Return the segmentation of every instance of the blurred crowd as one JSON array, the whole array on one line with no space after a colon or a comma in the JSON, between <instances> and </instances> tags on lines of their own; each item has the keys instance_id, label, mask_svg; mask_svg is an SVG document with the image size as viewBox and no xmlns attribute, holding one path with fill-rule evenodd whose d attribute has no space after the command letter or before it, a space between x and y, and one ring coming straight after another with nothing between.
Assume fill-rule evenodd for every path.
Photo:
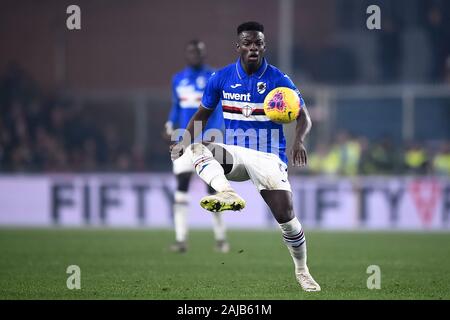
<instances>
[{"instance_id":1,"label":"blurred crowd","mask_svg":"<svg viewBox=\"0 0 450 320\"><path fill-rule=\"evenodd\" d=\"M416 8L418 14L404 15L404 7L409 2L398 3L392 6L385 15L384 20L383 32L379 33L378 57L382 71L382 81L401 81L401 69L402 61L411 53L405 52L406 48L401 45L403 40L402 35L406 29L415 30L414 35L420 33L424 35L423 47L428 51L429 59L429 69L425 78L430 82L439 82L450 83L450 5L448 1L437 0L421 1ZM420 38L416 38L415 41L420 41Z\"/></svg>"},{"instance_id":2,"label":"blurred crowd","mask_svg":"<svg viewBox=\"0 0 450 320\"><path fill-rule=\"evenodd\" d=\"M425 14L423 24L430 43L432 67L431 72L431 78L436 81L442 81L450 84L450 6L449 2L444 0L435 1L427 1L424 10Z\"/></svg>"},{"instance_id":3,"label":"blurred crowd","mask_svg":"<svg viewBox=\"0 0 450 320\"><path fill-rule=\"evenodd\" d=\"M124 120L111 121L105 116L97 117L89 106L79 104L58 94L43 94L34 81L17 65L11 64L4 75L0 77L0 172L106 172L126 172L149 171L155 168L155 161L167 164L163 169L170 170L170 163L166 143L160 146L167 158L161 159L157 157L157 150L151 150L152 154L147 154L139 147L133 144L133 139L121 133L119 123ZM308 166L299 173L306 174L346 175L399 174L427 174L450 175L450 141L419 143L412 143L399 149L389 138L374 142L362 137L353 137L344 132L337 134L334 142L330 144L317 143L310 146Z\"/></svg>"},{"instance_id":4,"label":"blurred crowd","mask_svg":"<svg viewBox=\"0 0 450 320\"><path fill-rule=\"evenodd\" d=\"M294 49L295 53L294 66L300 75L310 82L321 82L333 84L358 84L362 82L377 83L381 84L402 82L411 83L417 82L438 83L450 83L450 0L398 0L358 1L336 0L337 24L334 36L326 45L318 50L309 50L301 43L297 43ZM369 32L361 28L365 23L366 16L359 14L370 4L378 4L382 10L381 17L381 30L377 32ZM366 68L359 62L370 56L370 62L373 67L368 73L362 70ZM361 47L366 47L361 57ZM372 55L365 51L373 51ZM367 49L373 45L373 50Z\"/></svg>"},{"instance_id":5,"label":"blurred crowd","mask_svg":"<svg viewBox=\"0 0 450 320\"><path fill-rule=\"evenodd\" d=\"M93 116L88 110L57 94L43 94L36 83L17 64L10 64L5 73L0 79L0 172L23 172L102 171L118 171L141 170L145 169L144 156L139 148L134 147L125 141L115 125Z\"/></svg>"},{"instance_id":6,"label":"blurred crowd","mask_svg":"<svg viewBox=\"0 0 450 320\"><path fill-rule=\"evenodd\" d=\"M339 132L333 144L318 144L309 155L307 168L304 170L309 174L316 174L348 176L361 175L390 175L394 174L417 175L450 175L450 141L421 143L413 142L401 148L396 147L390 138L386 137L379 141L369 142L367 138L363 137L354 137L344 132Z\"/></svg>"}]
</instances>

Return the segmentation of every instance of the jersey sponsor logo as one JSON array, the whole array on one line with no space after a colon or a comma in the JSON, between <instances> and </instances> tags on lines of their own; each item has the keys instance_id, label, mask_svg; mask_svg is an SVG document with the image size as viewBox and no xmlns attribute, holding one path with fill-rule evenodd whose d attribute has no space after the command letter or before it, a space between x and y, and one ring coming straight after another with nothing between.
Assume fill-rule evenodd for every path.
<instances>
[{"instance_id":1,"label":"jersey sponsor logo","mask_svg":"<svg viewBox=\"0 0 450 320\"><path fill-rule=\"evenodd\" d=\"M250 98L251 94L250 93L244 94L237 93L233 93L225 92L223 89L223 99L228 100L234 100L241 101L250 102Z\"/></svg>"},{"instance_id":2,"label":"jersey sponsor logo","mask_svg":"<svg viewBox=\"0 0 450 320\"><path fill-rule=\"evenodd\" d=\"M242 107L242 113L245 117L249 117L252 113L253 112L253 108L251 106L247 105L246 105Z\"/></svg>"},{"instance_id":3,"label":"jersey sponsor logo","mask_svg":"<svg viewBox=\"0 0 450 320\"><path fill-rule=\"evenodd\" d=\"M259 94L263 94L266 90L267 86L265 82L258 82L257 85L257 90Z\"/></svg>"}]
</instances>

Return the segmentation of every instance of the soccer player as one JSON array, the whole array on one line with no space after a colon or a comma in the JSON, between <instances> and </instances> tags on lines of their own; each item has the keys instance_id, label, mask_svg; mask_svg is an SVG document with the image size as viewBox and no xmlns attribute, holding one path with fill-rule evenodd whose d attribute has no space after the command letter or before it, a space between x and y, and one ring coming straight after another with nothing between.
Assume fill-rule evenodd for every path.
<instances>
[{"instance_id":1,"label":"soccer player","mask_svg":"<svg viewBox=\"0 0 450 320\"><path fill-rule=\"evenodd\" d=\"M167 137L171 137L175 128L179 128L184 129L193 115L195 114L202 97L206 84L213 71L204 64L206 55L206 48L204 42L197 40L192 40L187 43L185 51L185 56L187 63L187 67L175 75L172 82L172 108L165 126ZM174 196L174 208L173 206L176 243L171 246L171 250L182 253L187 251L187 241L188 225L187 221L188 203L188 192L189 184L194 168L192 162L186 154L173 162L173 172L176 176L177 184L177 189ZM226 239L226 233L224 221L219 213L213 214L213 225L214 235L216 242L216 250L224 253L229 251L229 245ZM207 124L207 128L214 128L218 130L223 130L223 117L220 106L216 111L212 113ZM213 189L207 185L209 194L215 193Z\"/></svg>"},{"instance_id":2,"label":"soccer player","mask_svg":"<svg viewBox=\"0 0 450 320\"><path fill-rule=\"evenodd\" d=\"M306 166L307 158L304 140L312 125L311 120L300 93L288 76L267 62L264 56L266 48L263 24L256 22L247 22L238 26L236 47L239 57L236 62L214 73L208 81L200 106L188 125L181 141L171 146L172 159L176 159L181 154L188 154L195 166L197 174L218 193L204 197L201 201L201 206L213 212L220 212L226 210L240 210L245 206L245 202L232 188L229 181L242 181L250 179L259 191L279 225L285 242L294 262L296 279L305 291L320 291L320 286L312 277L307 266L307 254L305 237L302 227L293 210L292 194L290 184L287 178L287 168L286 145L282 126L271 121L264 115L263 102L268 92L277 87L288 87L299 93L301 110L297 119L295 141L291 152L293 164L297 166ZM193 143L194 124L199 122L204 126L221 99L226 130L224 143Z\"/></svg>"}]
</instances>

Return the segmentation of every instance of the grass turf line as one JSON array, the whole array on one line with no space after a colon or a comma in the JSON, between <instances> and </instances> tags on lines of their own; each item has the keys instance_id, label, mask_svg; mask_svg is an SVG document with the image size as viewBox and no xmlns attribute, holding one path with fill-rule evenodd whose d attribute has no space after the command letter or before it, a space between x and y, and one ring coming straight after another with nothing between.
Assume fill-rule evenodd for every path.
<instances>
[{"instance_id":1,"label":"grass turf line","mask_svg":"<svg viewBox=\"0 0 450 320\"><path fill-rule=\"evenodd\" d=\"M304 293L295 280L292 261L278 231L259 231L229 230L231 252L227 254L215 253L212 230L191 230L189 238L189 251L181 255L168 250L174 236L171 230L73 229L0 229L0 299L256 299L260 300L269 299L450 299L450 233L364 232L341 232L307 231L308 253L308 264L312 274L322 287L322 293ZM67 277L66 270L69 265L78 265L81 269L81 290L69 290L66 286ZM378 265L381 269L381 290L367 290L366 282L369 275L365 271L369 265Z\"/></svg>"}]
</instances>

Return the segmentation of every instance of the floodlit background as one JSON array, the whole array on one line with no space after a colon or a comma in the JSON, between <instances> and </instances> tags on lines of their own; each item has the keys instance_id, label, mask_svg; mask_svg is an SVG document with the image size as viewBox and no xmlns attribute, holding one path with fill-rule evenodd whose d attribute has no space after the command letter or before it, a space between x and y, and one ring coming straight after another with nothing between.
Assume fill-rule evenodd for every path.
<instances>
[{"instance_id":1,"label":"floodlit background","mask_svg":"<svg viewBox=\"0 0 450 320\"><path fill-rule=\"evenodd\" d=\"M450 1L422 0L191 0L121 0L1 0L0 5L0 299L180 299L184 302L191 299L288 299L450 299L450 57ZM167 143L161 135L171 107L171 77L185 65L184 51L187 41L200 38L207 44L208 64L217 69L235 61L236 26L250 19L265 24L268 61L290 75L303 94L314 124L307 140L309 163L306 168L289 168L295 211L307 236L309 269L322 288L322 293L304 293L295 281L292 262L275 221L251 182L232 183L248 204L243 211L223 213L231 250L226 254L215 252L211 216L198 205L207 188L196 176L191 182L190 194L188 251L181 255L168 249L175 239L173 227L173 196L175 185ZM381 8L381 30L367 30L367 6L376 4ZM75 4L81 8L81 30L67 30L67 6ZM285 126L289 146L292 142L293 125ZM381 279L379 289L370 290L373 277Z\"/></svg>"},{"instance_id":2,"label":"floodlit background","mask_svg":"<svg viewBox=\"0 0 450 320\"><path fill-rule=\"evenodd\" d=\"M2 1L0 15L0 219L1 224L51 225L55 223L74 225L99 224L160 226L171 227L171 197L174 185L168 148L161 135L170 107L172 74L184 67L184 46L189 39L197 38L206 41L209 65L219 68L235 61L235 28L242 21L255 20L265 24L269 61L290 75L303 93L314 124L308 140L309 164L306 169L290 168L297 212L308 224L319 227L429 228L448 229L450 210L450 5L447 1L353 1L349 0L203 1L28 1ZM232 220L231 225L265 227L273 222L251 184L239 184L239 190L248 198L258 223L246 218ZM66 29L66 7L76 3L81 9L81 30ZM381 7L381 30L368 30L366 8L373 3ZM201 182L192 181L193 211L199 211L196 201L205 192ZM193 213L193 226L203 226L204 212ZM292 134L292 126L286 126L285 131Z\"/></svg>"}]
</instances>

